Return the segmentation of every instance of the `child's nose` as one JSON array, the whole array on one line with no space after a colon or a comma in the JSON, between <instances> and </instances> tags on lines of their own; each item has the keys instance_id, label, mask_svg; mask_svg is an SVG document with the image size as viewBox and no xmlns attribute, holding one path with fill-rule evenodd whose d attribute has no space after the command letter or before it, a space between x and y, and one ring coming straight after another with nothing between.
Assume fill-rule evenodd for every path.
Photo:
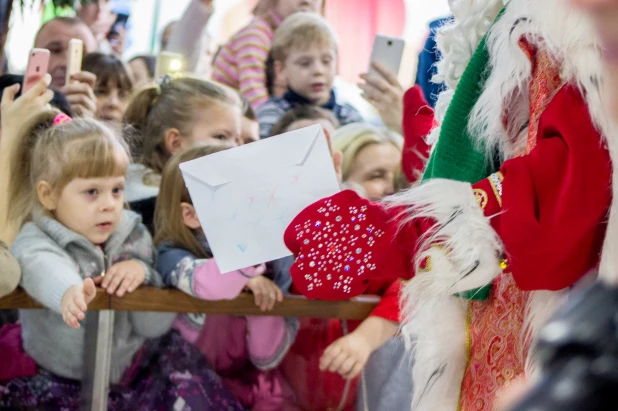
<instances>
[{"instance_id":1,"label":"child's nose","mask_svg":"<svg viewBox=\"0 0 618 411\"><path fill-rule=\"evenodd\" d=\"M110 211L115 209L117 205L117 201L113 194L110 193L101 197L101 209L104 211Z\"/></svg>"}]
</instances>

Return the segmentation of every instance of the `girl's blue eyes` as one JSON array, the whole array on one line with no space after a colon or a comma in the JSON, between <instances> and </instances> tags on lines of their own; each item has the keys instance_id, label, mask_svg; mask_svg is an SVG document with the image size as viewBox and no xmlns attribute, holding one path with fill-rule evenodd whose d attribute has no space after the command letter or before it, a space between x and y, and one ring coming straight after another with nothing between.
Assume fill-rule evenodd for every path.
<instances>
[{"instance_id":1,"label":"girl's blue eyes","mask_svg":"<svg viewBox=\"0 0 618 411\"><path fill-rule=\"evenodd\" d=\"M98 194L98 190L96 189L89 189L91 190L86 190L84 193L89 196L95 196ZM114 194L119 194L123 192L124 191L124 187L117 187L112 190L113 195Z\"/></svg>"}]
</instances>

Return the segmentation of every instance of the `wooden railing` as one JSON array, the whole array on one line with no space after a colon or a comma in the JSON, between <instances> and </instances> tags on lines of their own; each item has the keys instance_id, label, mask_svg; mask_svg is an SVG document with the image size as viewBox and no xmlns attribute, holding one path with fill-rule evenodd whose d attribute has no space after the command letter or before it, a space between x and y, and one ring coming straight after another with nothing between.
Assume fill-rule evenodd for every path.
<instances>
[{"instance_id":1,"label":"wooden railing","mask_svg":"<svg viewBox=\"0 0 618 411\"><path fill-rule=\"evenodd\" d=\"M282 303L277 303L272 311L263 312L256 306L252 295L243 293L233 300L206 301L191 297L178 290L143 287L123 297L110 296L102 289L97 289L97 295L88 307L89 311L109 310L122 311L142 311L188 313L222 314L239 315L259 315L322 318L335 318L353 320L362 320L366 318L376 305L379 300L378 296L363 296L345 301L317 301L308 300L301 296L286 296ZM45 309L42 305L33 299L21 288L9 295L0 299L0 310L11 309Z\"/></svg>"},{"instance_id":2,"label":"wooden railing","mask_svg":"<svg viewBox=\"0 0 618 411\"><path fill-rule=\"evenodd\" d=\"M277 303L272 311L263 312L256 306L252 295L243 293L233 300L215 301L205 301L191 297L177 290L143 287L121 298L107 294L102 288L97 289L97 295L88 307L90 312L85 321L85 343L88 348L84 354L84 377L82 381L80 409L84 411L106 411L109 388L109 373L111 357L114 317L115 311L138 311L243 315L260 315L315 318L337 318L347 320L364 320L380 300L378 296L362 296L346 301L312 301L300 296L286 296L282 303ZM11 294L0 299L0 310L15 309L46 309L42 305L30 297L25 291L19 289Z\"/></svg>"}]
</instances>

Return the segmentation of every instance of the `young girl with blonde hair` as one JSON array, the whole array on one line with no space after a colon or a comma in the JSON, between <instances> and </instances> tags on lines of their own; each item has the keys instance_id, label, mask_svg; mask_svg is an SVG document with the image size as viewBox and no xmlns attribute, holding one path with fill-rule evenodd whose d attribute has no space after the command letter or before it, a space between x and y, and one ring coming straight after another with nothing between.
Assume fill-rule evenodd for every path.
<instances>
[{"instance_id":1,"label":"young girl with blonde hair","mask_svg":"<svg viewBox=\"0 0 618 411\"><path fill-rule=\"evenodd\" d=\"M88 307L97 294L96 283L120 297L143 284L159 286L163 283L153 267L155 256L152 239L136 214L124 209L124 183L130 157L125 143L99 121L84 119L74 120L54 109L44 109L28 118L18 134L11 158L12 169L8 187L9 219L22 228L11 248L22 269L21 285L28 294L45 306L46 310L22 310L20 314L24 351L39 366L36 374L12 379L0 384L0 408L79 409L80 381L83 377L85 344L82 323L86 319ZM195 409L204 409L212 403L234 407L234 400L208 366L202 356L174 332L168 333L173 319L170 314L116 312L114 322L110 375L111 388L109 410L169 410L181 399ZM3 118L12 104L12 99L7 96L2 101ZM183 382L173 378L174 374L183 374Z\"/></svg>"},{"instance_id":2,"label":"young girl with blonde hair","mask_svg":"<svg viewBox=\"0 0 618 411\"><path fill-rule=\"evenodd\" d=\"M127 186L127 199L132 209L141 214L146 225L152 229L155 204L159 189L160 176L166 163L173 154L196 143L205 143L235 145L240 144L242 113L242 104L237 92L216 83L189 77L175 79L165 78L158 84L143 88L134 95L125 113L124 122L128 125L126 139L131 146L136 164L129 167Z\"/></svg>"},{"instance_id":3,"label":"young girl with blonde hair","mask_svg":"<svg viewBox=\"0 0 618 411\"><path fill-rule=\"evenodd\" d=\"M175 155L168 163L164 171L161 184L161 193L165 201L158 201L155 215L156 227L155 242L158 246L158 260L157 267L167 285L173 286L192 296L207 300L233 299L245 288L253 292L256 304L264 311L272 308L276 301L282 301L282 292L274 282L264 276L264 266L251 267L222 275L212 254L179 168L179 164L221 151L226 147L207 145L197 145ZM245 407L254 410L293 409L293 395L276 369L295 337L297 329L297 320L279 317L215 315L179 315L174 325L187 340L196 345L211 363L227 385Z\"/></svg>"}]
</instances>

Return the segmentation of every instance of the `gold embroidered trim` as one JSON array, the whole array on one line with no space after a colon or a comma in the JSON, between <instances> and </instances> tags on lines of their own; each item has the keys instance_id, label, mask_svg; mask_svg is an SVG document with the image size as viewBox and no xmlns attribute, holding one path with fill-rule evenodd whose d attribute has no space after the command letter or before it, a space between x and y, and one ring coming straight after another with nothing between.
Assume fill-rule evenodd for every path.
<instances>
[{"instance_id":1,"label":"gold embroidered trim","mask_svg":"<svg viewBox=\"0 0 618 411\"><path fill-rule=\"evenodd\" d=\"M504 178L501 172L498 172L493 174L488 178L490 185L491 185L497 200L500 207L502 207L502 182Z\"/></svg>"},{"instance_id":2,"label":"gold embroidered trim","mask_svg":"<svg viewBox=\"0 0 618 411\"><path fill-rule=\"evenodd\" d=\"M483 211L486 207L488 202L488 196L485 190L479 189L480 188L476 188L472 191L479 205Z\"/></svg>"}]
</instances>

